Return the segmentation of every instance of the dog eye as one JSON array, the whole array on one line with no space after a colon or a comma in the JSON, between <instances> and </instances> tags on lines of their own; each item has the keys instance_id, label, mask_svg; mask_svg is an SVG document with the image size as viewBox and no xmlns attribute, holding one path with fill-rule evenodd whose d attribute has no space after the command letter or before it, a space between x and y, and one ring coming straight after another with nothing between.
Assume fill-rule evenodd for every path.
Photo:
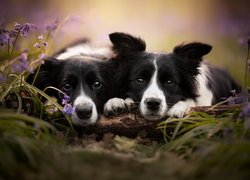
<instances>
[{"instance_id":1,"label":"dog eye","mask_svg":"<svg viewBox=\"0 0 250 180\"><path fill-rule=\"evenodd\" d=\"M141 77L139 77L136 79L137 83L141 84L145 82L145 80Z\"/></svg>"},{"instance_id":2,"label":"dog eye","mask_svg":"<svg viewBox=\"0 0 250 180\"><path fill-rule=\"evenodd\" d=\"M174 81L172 80L168 80L163 84L166 86L172 86L174 83Z\"/></svg>"},{"instance_id":3,"label":"dog eye","mask_svg":"<svg viewBox=\"0 0 250 180\"><path fill-rule=\"evenodd\" d=\"M71 85L69 83L65 83L63 86L64 90L70 90L71 89Z\"/></svg>"},{"instance_id":4,"label":"dog eye","mask_svg":"<svg viewBox=\"0 0 250 180\"><path fill-rule=\"evenodd\" d=\"M93 84L93 88L98 89L100 89L102 87L102 83L98 80L96 80Z\"/></svg>"}]
</instances>

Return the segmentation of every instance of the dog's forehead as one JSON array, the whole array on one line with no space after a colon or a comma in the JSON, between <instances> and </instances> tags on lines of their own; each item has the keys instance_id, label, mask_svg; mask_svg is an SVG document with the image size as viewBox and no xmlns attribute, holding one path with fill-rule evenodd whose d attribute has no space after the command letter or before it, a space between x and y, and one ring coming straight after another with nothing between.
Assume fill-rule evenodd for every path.
<instances>
[{"instance_id":1,"label":"dog's forehead","mask_svg":"<svg viewBox=\"0 0 250 180\"><path fill-rule=\"evenodd\" d=\"M169 65L173 65L175 60L176 59L174 54L170 53L159 53L161 54L157 54L157 56L155 60L156 60L156 64L159 66L164 65L162 64Z\"/></svg>"},{"instance_id":2,"label":"dog's forehead","mask_svg":"<svg viewBox=\"0 0 250 180\"><path fill-rule=\"evenodd\" d=\"M141 65L146 64L152 64L157 57L157 54L148 52L141 52L143 53L139 53L131 54L132 55L128 56L128 60L132 61L130 62L133 63L137 64L137 63Z\"/></svg>"},{"instance_id":3,"label":"dog's forehead","mask_svg":"<svg viewBox=\"0 0 250 180\"><path fill-rule=\"evenodd\" d=\"M82 76L86 74L91 71L95 72L99 72L99 69L98 62L88 61L89 60L84 61L83 59L73 59L69 58L71 59L66 59L63 68L64 74L74 74L78 76Z\"/></svg>"},{"instance_id":4,"label":"dog's forehead","mask_svg":"<svg viewBox=\"0 0 250 180\"><path fill-rule=\"evenodd\" d=\"M145 52L142 57L142 58L147 59L154 62L155 61L159 61L164 60L171 59L172 53L158 52Z\"/></svg>"},{"instance_id":5,"label":"dog's forehead","mask_svg":"<svg viewBox=\"0 0 250 180\"><path fill-rule=\"evenodd\" d=\"M173 64L174 58L172 58L172 54L166 53L147 52L146 52L144 52L140 54L135 54L131 59L132 63L130 64L133 70L134 69L138 69L151 68L153 71L156 67L155 66L157 66L157 68L160 68L162 65L167 66L172 66Z\"/></svg>"}]
</instances>

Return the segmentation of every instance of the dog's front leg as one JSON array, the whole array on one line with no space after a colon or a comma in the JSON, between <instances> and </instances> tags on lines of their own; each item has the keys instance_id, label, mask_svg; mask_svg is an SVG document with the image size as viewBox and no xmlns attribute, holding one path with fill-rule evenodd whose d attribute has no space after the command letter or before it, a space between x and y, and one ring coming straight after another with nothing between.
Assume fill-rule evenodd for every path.
<instances>
[{"instance_id":1,"label":"dog's front leg","mask_svg":"<svg viewBox=\"0 0 250 180\"><path fill-rule=\"evenodd\" d=\"M178 101L174 106L170 108L167 114L170 117L175 117L180 118L185 116L189 111L191 107L195 107L195 103L193 99L188 99L184 101Z\"/></svg>"}]
</instances>

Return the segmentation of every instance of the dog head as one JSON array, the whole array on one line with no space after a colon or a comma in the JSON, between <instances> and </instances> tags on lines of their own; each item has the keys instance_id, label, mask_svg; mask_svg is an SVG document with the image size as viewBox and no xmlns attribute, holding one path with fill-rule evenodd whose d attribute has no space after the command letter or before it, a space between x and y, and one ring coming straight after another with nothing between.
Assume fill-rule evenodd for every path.
<instances>
[{"instance_id":1,"label":"dog head","mask_svg":"<svg viewBox=\"0 0 250 180\"><path fill-rule=\"evenodd\" d=\"M34 85L43 91L47 87L52 86L60 90L70 97L70 103L73 107L72 118L73 124L77 125L82 126L90 124L94 124L98 118L98 114L102 112L104 103L111 97L112 93L112 80L110 79L112 76L112 62L105 60L99 60L95 58L83 56L74 56L63 59L50 58L46 59L43 65L42 64L40 69ZM48 89L46 93L57 98L59 103L62 103L62 94L52 89ZM35 73L29 76L27 82L32 82Z\"/></svg>"},{"instance_id":2,"label":"dog head","mask_svg":"<svg viewBox=\"0 0 250 180\"><path fill-rule=\"evenodd\" d=\"M119 64L119 69L117 75L117 85L119 86L121 97L125 98L128 97L132 98L139 106L140 111L143 117L150 120L160 119L166 116L169 109L179 101L197 97L195 77L199 72L198 68L202 60L203 56L210 52L212 47L209 45L197 42L176 46L172 53L157 53L145 51L146 45L144 41L140 39L124 33L114 33L110 35L110 39L113 44L113 49L116 54L116 60Z\"/></svg>"}]
</instances>

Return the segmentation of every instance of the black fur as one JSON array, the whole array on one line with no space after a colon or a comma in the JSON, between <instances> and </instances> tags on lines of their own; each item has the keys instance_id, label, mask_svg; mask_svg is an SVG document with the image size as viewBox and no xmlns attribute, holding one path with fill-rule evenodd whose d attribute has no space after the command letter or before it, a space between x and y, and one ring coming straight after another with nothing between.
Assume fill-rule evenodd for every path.
<instances>
[{"instance_id":1,"label":"black fur","mask_svg":"<svg viewBox=\"0 0 250 180\"><path fill-rule=\"evenodd\" d=\"M84 91L95 103L99 112L102 112L104 103L113 96L112 87L112 81L111 79L113 75L113 63L109 61L89 61L85 62L84 60L76 58L76 59L72 58L63 60L58 60L54 58L47 58L45 62L40 69L34 85L43 91L46 87L51 86L56 87L65 93L70 97L72 102L74 102L75 98L80 94L81 85ZM57 98L60 103L62 95L55 90L49 89L47 92L48 94ZM33 81L35 73L33 73L27 78L27 82L31 83ZM94 87L97 85L93 84L97 81L101 83L101 87ZM71 89L67 88L67 84L69 84Z\"/></svg>"},{"instance_id":2,"label":"black fur","mask_svg":"<svg viewBox=\"0 0 250 180\"><path fill-rule=\"evenodd\" d=\"M230 96L234 95L233 94L231 90L235 90L236 95L237 94L241 92L241 88L237 82L231 77L229 73L225 70L210 66L210 74L211 72L212 76L208 77L208 86L212 91L214 96L212 104L215 104L223 100L224 100Z\"/></svg>"},{"instance_id":3,"label":"black fur","mask_svg":"<svg viewBox=\"0 0 250 180\"><path fill-rule=\"evenodd\" d=\"M195 42L187 44L183 44L175 47L172 53L153 53L145 51L146 46L143 40L124 33L114 33L110 35L110 39L113 44L113 49L117 55L114 60L119 63L119 70L117 71L116 82L117 88L119 91L117 96L125 99L127 97L131 98L136 102L140 103L143 93L148 86L151 78L155 70L154 61L156 60L158 70L157 83L160 88L164 93L168 107L170 108L179 101L184 101L187 99L193 99L196 103L196 98L202 95L198 93L198 87L199 85L196 78L200 73L199 69L202 63L202 57L210 52L212 48L212 46L203 43ZM212 91L213 97L212 104L216 103L230 96L230 91L234 89L238 92L241 90L240 86L232 79L230 75L223 70L206 65L208 70L206 87Z\"/></svg>"},{"instance_id":4,"label":"black fur","mask_svg":"<svg viewBox=\"0 0 250 180\"><path fill-rule=\"evenodd\" d=\"M188 98L193 98L197 97L196 90L195 81L195 77L198 73L198 67L202 56L207 53L211 50L211 46L199 43L195 43L187 45L182 45L175 48L173 53L167 54L157 54L144 51L144 49L140 48L144 42L139 38L134 38L130 35L122 33L114 33L110 35L111 42L115 42L114 46L114 50L118 55L116 61L120 62L119 68L117 75L117 83L120 97L124 98L131 97L135 102L140 102L142 95L150 80L152 76L153 72L155 68L152 60L157 58L157 64L159 68L159 76L158 80L161 87L164 91L166 99L168 99L169 106L173 105L180 100L184 100ZM137 84L136 79L142 77L146 81L142 84ZM169 80L175 82L171 85L168 85L165 83ZM119 38L121 41L125 39L130 39L129 41L117 42ZM196 52L197 48L203 52ZM115 41L113 38L115 34ZM137 44L138 48L135 47Z\"/></svg>"}]
</instances>

